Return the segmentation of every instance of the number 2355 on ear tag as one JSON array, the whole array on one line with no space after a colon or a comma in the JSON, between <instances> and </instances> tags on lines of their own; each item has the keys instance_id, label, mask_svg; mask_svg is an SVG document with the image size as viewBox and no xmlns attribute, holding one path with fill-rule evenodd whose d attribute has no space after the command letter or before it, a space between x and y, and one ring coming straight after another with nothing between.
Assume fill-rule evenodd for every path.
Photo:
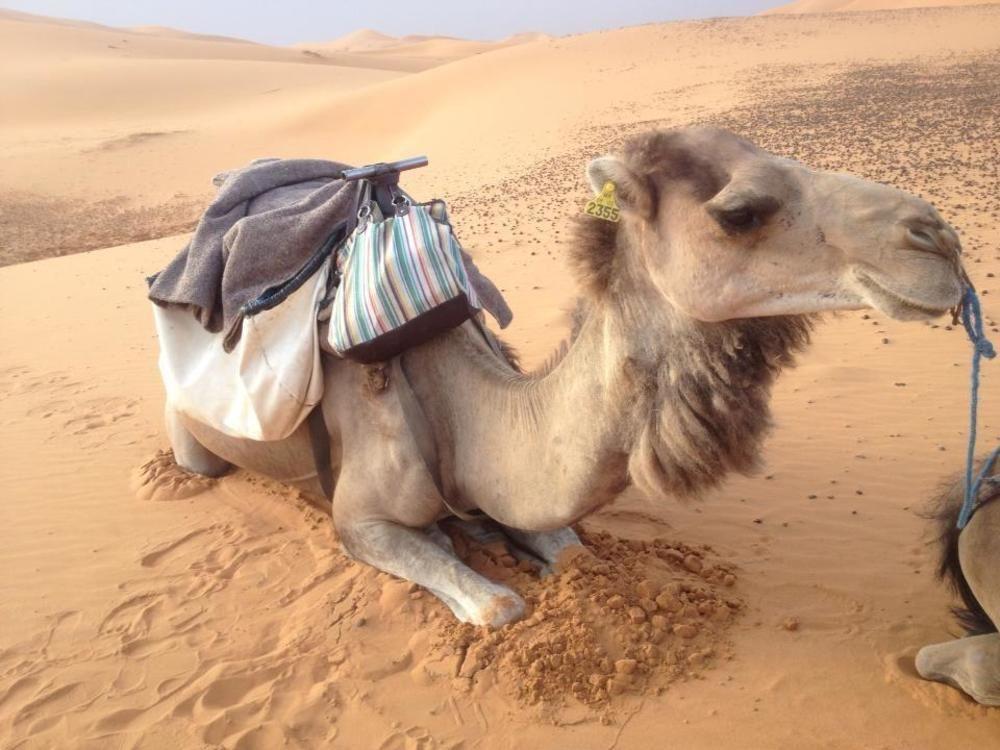
<instances>
[{"instance_id":1,"label":"number 2355 on ear tag","mask_svg":"<svg viewBox=\"0 0 1000 750\"><path fill-rule=\"evenodd\" d=\"M615 198L615 191L616 187L613 182L608 181L604 185L599 195L587 202L585 209L585 213L600 219L612 222L618 222L620 218L620 211Z\"/></svg>"}]
</instances>

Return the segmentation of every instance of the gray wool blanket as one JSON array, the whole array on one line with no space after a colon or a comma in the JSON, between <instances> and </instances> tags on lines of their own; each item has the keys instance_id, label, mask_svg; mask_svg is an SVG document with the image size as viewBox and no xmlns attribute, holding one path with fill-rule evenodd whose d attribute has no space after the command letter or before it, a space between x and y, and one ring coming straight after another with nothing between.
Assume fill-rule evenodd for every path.
<instances>
[{"instance_id":1,"label":"gray wool blanket","mask_svg":"<svg viewBox=\"0 0 1000 750\"><path fill-rule=\"evenodd\" d=\"M224 331L223 346L229 352L238 344L244 317L278 304L315 272L330 249L330 241L342 239L353 230L356 218L359 183L342 181L340 174L348 165L317 159L260 159L241 169L218 175L213 181L220 189L202 217L190 242L162 271L149 279L149 299L158 304L187 306L208 331ZM513 315L496 286L480 273L469 256L462 252L469 277L485 309L505 328Z\"/></svg>"}]
</instances>

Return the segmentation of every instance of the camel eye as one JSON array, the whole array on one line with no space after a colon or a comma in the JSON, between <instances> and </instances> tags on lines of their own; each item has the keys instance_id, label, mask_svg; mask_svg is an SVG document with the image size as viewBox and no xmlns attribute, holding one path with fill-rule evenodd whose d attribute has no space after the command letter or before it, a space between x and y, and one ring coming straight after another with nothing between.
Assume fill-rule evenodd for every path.
<instances>
[{"instance_id":1,"label":"camel eye","mask_svg":"<svg viewBox=\"0 0 1000 750\"><path fill-rule=\"evenodd\" d=\"M740 229L749 228L755 226L759 223L756 215L752 209L748 207L743 207L724 212L719 217L720 222L729 227Z\"/></svg>"},{"instance_id":2,"label":"camel eye","mask_svg":"<svg viewBox=\"0 0 1000 750\"><path fill-rule=\"evenodd\" d=\"M734 206L709 206L710 213L724 231L728 233L735 233L748 232L761 226L777 211L780 205L776 199L769 197L757 197L751 200L742 202Z\"/></svg>"},{"instance_id":3,"label":"camel eye","mask_svg":"<svg viewBox=\"0 0 1000 750\"><path fill-rule=\"evenodd\" d=\"M715 217L722 228L728 232L736 232L747 231L756 227L761 223L758 215L752 207L748 206L741 206L737 208L715 212Z\"/></svg>"}]
</instances>

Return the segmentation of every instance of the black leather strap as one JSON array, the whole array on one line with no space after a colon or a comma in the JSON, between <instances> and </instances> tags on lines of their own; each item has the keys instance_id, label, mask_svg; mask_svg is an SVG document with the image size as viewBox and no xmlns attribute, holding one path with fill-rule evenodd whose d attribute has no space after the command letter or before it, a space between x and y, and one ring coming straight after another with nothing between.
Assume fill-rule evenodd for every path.
<instances>
[{"instance_id":1,"label":"black leather strap","mask_svg":"<svg viewBox=\"0 0 1000 750\"><path fill-rule=\"evenodd\" d=\"M409 381L401 355L392 359L392 379L395 383L404 419L417 447L422 460L447 510L460 519L467 520L480 516L481 512L467 513L456 508L456 493L450 482L446 481L442 475L436 440L430 423ZM322 404L318 404L308 415L307 420L313 457L323 494L328 500L332 500L334 487L330 450L331 444L329 432L322 411ZM489 346L501 356L496 344L479 323L473 318L475 325Z\"/></svg>"},{"instance_id":2,"label":"black leather strap","mask_svg":"<svg viewBox=\"0 0 1000 750\"><path fill-rule=\"evenodd\" d=\"M319 482L324 495L328 500L332 500L334 487L331 459L331 445L329 432L326 425L322 409L322 403L315 406L307 417L311 445Z\"/></svg>"}]
</instances>

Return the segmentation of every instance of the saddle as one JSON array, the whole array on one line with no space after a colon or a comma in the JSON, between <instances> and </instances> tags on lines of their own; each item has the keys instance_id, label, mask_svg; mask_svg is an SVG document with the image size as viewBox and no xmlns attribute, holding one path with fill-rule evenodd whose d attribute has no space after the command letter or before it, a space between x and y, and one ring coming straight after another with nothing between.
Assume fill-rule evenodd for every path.
<instances>
[{"instance_id":1,"label":"saddle","mask_svg":"<svg viewBox=\"0 0 1000 750\"><path fill-rule=\"evenodd\" d=\"M399 187L400 172L427 165L426 156L356 168L319 160L257 160L245 168L216 177L219 192L202 217L191 241L165 269L148 280L160 348L159 367L171 407L226 434L263 441L284 439L307 420L322 491L330 498L333 489L328 432L319 407L323 394L322 356L327 353L361 362L390 362L407 422L431 476L447 504L451 493L440 475L433 432L410 385L401 353L469 320L492 350L502 357L495 341L482 327L481 310L488 310L504 328L513 316L496 287L480 273L457 240L443 201L416 202Z\"/></svg>"}]
</instances>

